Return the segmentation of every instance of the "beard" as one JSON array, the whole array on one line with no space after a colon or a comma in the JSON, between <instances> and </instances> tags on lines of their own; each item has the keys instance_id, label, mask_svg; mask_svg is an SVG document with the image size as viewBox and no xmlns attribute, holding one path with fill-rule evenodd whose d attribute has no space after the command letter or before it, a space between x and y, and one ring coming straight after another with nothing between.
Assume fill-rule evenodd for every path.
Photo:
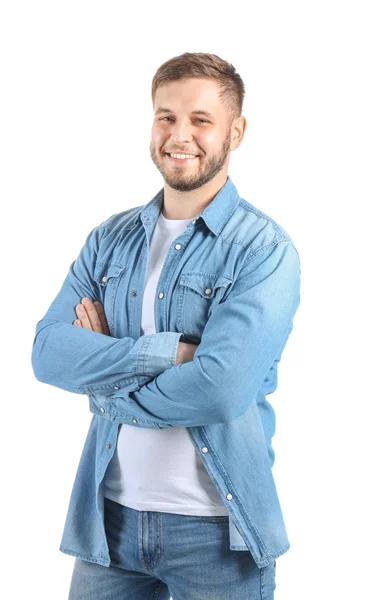
<instances>
[{"instance_id":1,"label":"beard","mask_svg":"<svg viewBox=\"0 0 375 600\"><path fill-rule=\"evenodd\" d=\"M219 171L223 168L230 150L231 133L229 128L220 150L216 155L212 156L203 162L203 167L200 163L202 159L200 156L198 159L200 167L197 172L187 175L179 167L174 173L167 173L162 164L157 157L155 147L150 144L150 155L155 165L163 177L166 183L173 189L183 192L194 190L202 186L212 180Z\"/></svg>"}]
</instances>

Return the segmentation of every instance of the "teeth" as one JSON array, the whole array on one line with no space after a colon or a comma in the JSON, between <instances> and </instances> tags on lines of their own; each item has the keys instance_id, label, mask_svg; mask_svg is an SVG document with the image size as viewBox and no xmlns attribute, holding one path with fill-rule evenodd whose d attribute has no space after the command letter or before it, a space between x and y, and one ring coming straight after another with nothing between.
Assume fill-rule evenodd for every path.
<instances>
[{"instance_id":1,"label":"teeth","mask_svg":"<svg viewBox=\"0 0 375 600\"><path fill-rule=\"evenodd\" d=\"M180 154L170 153L170 156L174 158L180 159L195 158L195 155L187 154Z\"/></svg>"}]
</instances>

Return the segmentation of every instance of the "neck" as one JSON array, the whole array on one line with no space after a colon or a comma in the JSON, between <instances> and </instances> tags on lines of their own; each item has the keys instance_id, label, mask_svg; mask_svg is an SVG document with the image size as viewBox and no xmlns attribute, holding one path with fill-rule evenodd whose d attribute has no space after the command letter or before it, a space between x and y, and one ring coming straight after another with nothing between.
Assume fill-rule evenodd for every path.
<instances>
[{"instance_id":1,"label":"neck","mask_svg":"<svg viewBox=\"0 0 375 600\"><path fill-rule=\"evenodd\" d=\"M225 184L227 180L227 171L220 171L213 179L202 186L194 190L184 192L173 189L165 182L164 185L164 202L162 208L162 214L166 219L180 220L193 218L203 211L206 207L213 199Z\"/></svg>"}]
</instances>

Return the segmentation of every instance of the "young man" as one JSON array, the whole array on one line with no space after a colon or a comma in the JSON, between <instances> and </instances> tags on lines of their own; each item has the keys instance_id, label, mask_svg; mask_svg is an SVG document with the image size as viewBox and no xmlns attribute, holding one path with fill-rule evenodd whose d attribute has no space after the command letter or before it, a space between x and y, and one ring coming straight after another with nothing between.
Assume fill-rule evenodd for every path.
<instances>
[{"instance_id":1,"label":"young man","mask_svg":"<svg viewBox=\"0 0 375 600\"><path fill-rule=\"evenodd\" d=\"M185 53L162 64L151 82L154 113L150 149L151 157L164 179L163 187L149 203L114 215L92 230L50 308L37 326L31 362L38 380L88 397L92 420L75 481L60 550L76 557L70 592L70 600L164 599L267 600L274 598L276 558L288 550L289 545L271 469L275 459L271 441L275 430L275 412L265 397L277 388L277 365L290 333L300 298L300 268L298 254L289 234L271 218L240 197L228 173L230 153L240 145L247 125L242 112L244 83L232 65L213 54Z\"/></svg>"}]
</instances>

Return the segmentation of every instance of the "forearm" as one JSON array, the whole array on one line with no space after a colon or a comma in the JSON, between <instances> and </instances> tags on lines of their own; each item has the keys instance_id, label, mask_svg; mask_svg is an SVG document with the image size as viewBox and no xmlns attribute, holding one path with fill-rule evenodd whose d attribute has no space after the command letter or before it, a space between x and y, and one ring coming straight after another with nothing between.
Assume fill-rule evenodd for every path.
<instances>
[{"instance_id":1,"label":"forearm","mask_svg":"<svg viewBox=\"0 0 375 600\"><path fill-rule=\"evenodd\" d=\"M278 363L292 328L292 323L284 340L276 355L272 356L271 348L260 357L265 363L253 362L253 368L247 369L246 380L241 372L242 365L238 363L238 370L225 371L225 366L211 356L199 354L199 345L193 361L174 366L139 388L135 386L132 390L115 391L111 398L106 399L96 395L90 397L90 410L95 414L119 423L134 424L138 427L153 428L187 427L202 426L212 423L224 423L239 417L256 398L257 394L268 374ZM227 346L228 356L234 350L228 338L223 340L223 346ZM270 370L263 367L267 364L271 364Z\"/></svg>"},{"instance_id":2,"label":"forearm","mask_svg":"<svg viewBox=\"0 0 375 600\"><path fill-rule=\"evenodd\" d=\"M38 380L71 392L84 394L99 393L103 395L111 394L118 389L125 391L138 388L176 363L177 346L181 333L165 332L142 336L138 340L128 337L120 339L76 327L60 321L45 318L38 322L32 352L32 365L35 375Z\"/></svg>"}]
</instances>

